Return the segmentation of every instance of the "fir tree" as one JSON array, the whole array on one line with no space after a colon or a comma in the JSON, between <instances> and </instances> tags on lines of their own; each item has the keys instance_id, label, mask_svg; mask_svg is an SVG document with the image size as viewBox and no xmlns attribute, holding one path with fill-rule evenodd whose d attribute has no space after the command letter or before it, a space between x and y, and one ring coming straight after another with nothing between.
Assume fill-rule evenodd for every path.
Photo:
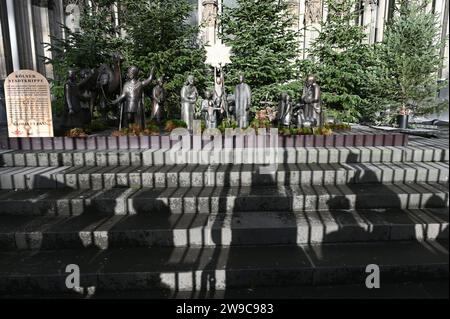
<instances>
[{"instance_id":1,"label":"fir tree","mask_svg":"<svg viewBox=\"0 0 450 319\"><path fill-rule=\"evenodd\" d=\"M62 39L53 37L51 43L47 44L53 54L54 58L47 61L53 65L57 74L65 78L67 69L72 67L81 68L93 68L102 63L108 62L112 54L118 51L123 46L123 40L118 37L118 29L114 22L112 6L114 2L113 0L94 1L92 7L82 6L81 10L80 23L81 31L73 31L63 25L66 36Z\"/></svg>"},{"instance_id":2,"label":"fir tree","mask_svg":"<svg viewBox=\"0 0 450 319\"><path fill-rule=\"evenodd\" d=\"M98 0L92 2L92 6L81 6L80 25L81 31L74 31L63 25L61 25L65 32L65 38L51 37L51 43L45 44L52 53L52 59L46 59L46 63L52 64L56 76L52 84L52 92L58 99L54 106L58 114L61 110L63 102L63 85L66 79L68 70L72 68L78 69L89 68L95 68L104 63L110 64L112 55L122 50L124 42L119 36L119 30L114 21L112 6L115 2L112 0Z\"/></svg>"},{"instance_id":3,"label":"fir tree","mask_svg":"<svg viewBox=\"0 0 450 319\"><path fill-rule=\"evenodd\" d=\"M165 87L167 91L169 111L171 116L179 113L179 94L188 74L194 75L199 93L205 86L209 75L212 79L204 62L206 58L204 47L198 40L199 27L188 22L194 8L187 0L122 0L125 11L123 25L126 35L127 42L125 55L127 63L136 65L143 70L149 71L151 67L155 67L155 73L160 76L164 75L167 81Z\"/></svg>"},{"instance_id":4,"label":"fir tree","mask_svg":"<svg viewBox=\"0 0 450 319\"><path fill-rule=\"evenodd\" d=\"M288 13L288 7L285 1L261 0L236 0L236 7L230 8L224 7L220 22L222 30L221 37L227 45L232 47L231 64L227 66L227 83L231 86L236 85L240 71L246 76L246 81L252 88L254 95L253 99L256 103L264 97L268 86L283 83L295 78L296 62L299 51L298 32L291 28L294 17Z\"/></svg>"},{"instance_id":5,"label":"fir tree","mask_svg":"<svg viewBox=\"0 0 450 319\"><path fill-rule=\"evenodd\" d=\"M386 87L386 93L395 108L408 108L413 110L416 115L422 115L440 111L446 106L446 102L437 100L437 92L445 83L438 84L437 79L438 72L442 65L442 59L440 55L440 49L445 44L440 38L440 30L438 16L431 12L427 12L426 7L429 2L428 0L401 0L395 8L395 13L393 18L387 27L384 40L385 58L388 68L388 81Z\"/></svg>"},{"instance_id":6,"label":"fir tree","mask_svg":"<svg viewBox=\"0 0 450 319\"><path fill-rule=\"evenodd\" d=\"M364 44L365 37L364 27L355 23L360 14L358 0L327 0L328 12L327 19L321 23L321 31L309 50L310 58L313 62L310 72L315 73L322 88L322 100L328 114L332 114L344 121L357 122L362 119L371 121L382 102L382 97L380 83L383 71L382 64L377 53L378 49L374 45Z\"/></svg>"},{"instance_id":7,"label":"fir tree","mask_svg":"<svg viewBox=\"0 0 450 319\"><path fill-rule=\"evenodd\" d=\"M111 55L116 52L121 53L125 59L123 68L133 65L138 66L143 74L147 75L153 66L157 77L164 75L167 82L165 86L168 96L166 107L170 108L169 116L174 116L179 113L179 93L188 73L195 76L199 90L204 87L208 74L208 70L204 63L205 59L205 51L202 45L197 42L199 29L197 25L193 26L188 22L193 9L187 0L120 0L121 25L116 25L113 14L114 0L97 0L92 2L92 7L84 6L81 13L81 32L73 32L65 27L66 39L53 39L50 48L53 52L54 58L47 62L52 63L59 78L64 81L68 68L95 68L104 63L110 63ZM53 88L54 94L60 99L63 95L61 82L56 82ZM121 37L123 31L125 36Z\"/></svg>"}]
</instances>

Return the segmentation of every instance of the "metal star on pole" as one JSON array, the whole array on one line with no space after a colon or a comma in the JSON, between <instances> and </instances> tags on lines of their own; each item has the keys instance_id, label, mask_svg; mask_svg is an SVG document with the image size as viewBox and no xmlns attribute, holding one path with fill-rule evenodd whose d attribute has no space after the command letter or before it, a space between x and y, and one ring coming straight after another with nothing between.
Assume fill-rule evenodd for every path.
<instances>
[{"instance_id":1,"label":"metal star on pole","mask_svg":"<svg viewBox=\"0 0 450 319\"><path fill-rule=\"evenodd\" d=\"M207 56L205 63L212 66L216 68L219 68L231 63L232 63L230 59L231 53L231 47L229 47L221 43L216 43L215 45L211 46L206 46Z\"/></svg>"}]
</instances>

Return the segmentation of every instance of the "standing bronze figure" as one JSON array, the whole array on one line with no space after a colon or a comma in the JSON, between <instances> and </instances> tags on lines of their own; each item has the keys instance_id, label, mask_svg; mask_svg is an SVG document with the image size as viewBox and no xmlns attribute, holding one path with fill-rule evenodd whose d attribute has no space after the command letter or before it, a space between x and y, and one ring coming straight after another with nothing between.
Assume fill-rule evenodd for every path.
<instances>
[{"instance_id":1,"label":"standing bronze figure","mask_svg":"<svg viewBox=\"0 0 450 319\"><path fill-rule=\"evenodd\" d=\"M293 113L293 107L291 97L285 92L284 91L281 95L281 100L279 104L278 115L278 120L281 125L288 127L290 127L292 123Z\"/></svg>"},{"instance_id":2,"label":"standing bronze figure","mask_svg":"<svg viewBox=\"0 0 450 319\"><path fill-rule=\"evenodd\" d=\"M128 70L127 75L129 80L125 83L121 95L116 100L112 101L112 104L116 104L123 102L120 112L120 117L123 123L123 126L127 127L131 124L137 124L141 129L145 128L145 113L143 99L143 89L150 84L153 78L153 68L149 77L143 81L138 80L139 69L135 66L131 66Z\"/></svg>"},{"instance_id":3,"label":"standing bronze figure","mask_svg":"<svg viewBox=\"0 0 450 319\"><path fill-rule=\"evenodd\" d=\"M194 117L195 105L198 98L198 92L194 84L194 77L191 75L189 75L185 84L181 90L181 118L187 125L187 130L192 130Z\"/></svg>"},{"instance_id":4,"label":"standing bronze figure","mask_svg":"<svg viewBox=\"0 0 450 319\"><path fill-rule=\"evenodd\" d=\"M81 128L83 125L83 115L81 111L80 92L79 86L77 82L77 78L75 70L71 69L68 72L67 80L64 86L64 104L63 123L64 129Z\"/></svg>"},{"instance_id":5,"label":"standing bronze figure","mask_svg":"<svg viewBox=\"0 0 450 319\"><path fill-rule=\"evenodd\" d=\"M161 123L162 117L162 113L164 109L164 104L166 96L166 93L163 86L163 77L159 77L157 85L153 88L152 95L152 107L151 118L152 120L156 120L158 124Z\"/></svg>"},{"instance_id":6,"label":"standing bronze figure","mask_svg":"<svg viewBox=\"0 0 450 319\"><path fill-rule=\"evenodd\" d=\"M221 114L223 114L225 118L229 119L229 112L225 87L224 73L222 67L218 67L220 68L215 68L215 73L214 94L214 98L216 105L217 105L224 110Z\"/></svg>"},{"instance_id":7,"label":"standing bronze figure","mask_svg":"<svg viewBox=\"0 0 450 319\"><path fill-rule=\"evenodd\" d=\"M321 91L319 85L317 84L315 76L309 75L306 80L306 82L303 91L302 97L302 101L304 105L304 113L305 121L311 122L312 126L322 126L321 115L322 111L321 104Z\"/></svg>"},{"instance_id":8,"label":"standing bronze figure","mask_svg":"<svg viewBox=\"0 0 450 319\"><path fill-rule=\"evenodd\" d=\"M83 122L88 125L92 120L95 103L97 97L96 84L96 79L98 75L94 69L84 69L80 70L80 78L84 84L79 86L80 92L80 96L81 107L83 115Z\"/></svg>"},{"instance_id":9,"label":"standing bronze figure","mask_svg":"<svg viewBox=\"0 0 450 319\"><path fill-rule=\"evenodd\" d=\"M244 82L245 80L244 76L240 74L239 79L240 83L236 86L235 93L235 116L237 121L240 128L246 128L248 125L248 112L251 106L251 90L249 85Z\"/></svg>"}]
</instances>

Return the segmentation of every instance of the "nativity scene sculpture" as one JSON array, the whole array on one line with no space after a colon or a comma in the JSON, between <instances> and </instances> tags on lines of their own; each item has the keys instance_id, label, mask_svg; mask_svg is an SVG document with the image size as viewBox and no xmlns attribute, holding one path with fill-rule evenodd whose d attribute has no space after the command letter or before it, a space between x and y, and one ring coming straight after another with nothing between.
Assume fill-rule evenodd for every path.
<instances>
[{"instance_id":1,"label":"nativity scene sculpture","mask_svg":"<svg viewBox=\"0 0 450 319\"><path fill-rule=\"evenodd\" d=\"M119 129L134 124L144 130L146 126L146 120L144 102L144 90L151 82L153 78L153 68L148 78L142 81L138 79L139 69L135 66L129 67L127 71L128 80L123 84L122 91L116 89L122 83L120 68L122 58L120 54L113 54L113 67L103 64L97 69L81 69L80 74L81 82L77 84L77 78L74 70L70 70L64 90L65 94L64 123L64 128L86 127L94 117L95 109L100 112L100 116L104 121L108 120L109 109L111 105L120 105L117 117L119 122ZM189 75L180 91L181 107L180 119L186 123L188 131L192 131L194 118L201 115L207 128L217 128L222 121L227 121L226 126L236 122L237 127L244 129L250 125L250 111L252 104L252 91L241 72L233 94L227 94L225 87L225 74L221 61L229 62L228 54L216 61L212 53L216 52L220 46L210 48L210 64L214 66L214 84L213 89L207 91L201 106L196 106L199 96L195 83L195 76ZM317 127L323 124L323 118L321 102L321 89L314 75L308 75L302 90L300 101L296 104L287 92L282 93L278 105L277 119L280 126L287 128ZM164 88L164 77L160 76L151 93L151 105L150 119L155 121L158 125L162 124L167 94Z\"/></svg>"}]
</instances>

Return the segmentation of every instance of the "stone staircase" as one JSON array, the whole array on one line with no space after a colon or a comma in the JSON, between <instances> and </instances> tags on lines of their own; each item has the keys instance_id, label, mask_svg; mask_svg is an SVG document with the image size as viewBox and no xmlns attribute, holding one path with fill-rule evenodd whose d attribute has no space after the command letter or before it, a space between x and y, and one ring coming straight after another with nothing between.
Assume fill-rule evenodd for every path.
<instances>
[{"instance_id":1,"label":"stone staircase","mask_svg":"<svg viewBox=\"0 0 450 319\"><path fill-rule=\"evenodd\" d=\"M244 154L250 150L225 150L201 158L195 151L179 151L174 160L167 149L98 151L92 150L0 151L0 294L77 294L66 287L66 265L75 264L80 267L82 288L92 287L96 293L120 293L139 290L164 292L164 297L176 292L190 291L204 297L219 291L260 287L343 285L352 284L365 285L367 264L378 264L381 270L381 283L416 282L448 279L448 140L412 138L408 147L283 148L277 153L279 164L274 174L260 174L261 159L257 154L249 160Z\"/></svg>"}]
</instances>

